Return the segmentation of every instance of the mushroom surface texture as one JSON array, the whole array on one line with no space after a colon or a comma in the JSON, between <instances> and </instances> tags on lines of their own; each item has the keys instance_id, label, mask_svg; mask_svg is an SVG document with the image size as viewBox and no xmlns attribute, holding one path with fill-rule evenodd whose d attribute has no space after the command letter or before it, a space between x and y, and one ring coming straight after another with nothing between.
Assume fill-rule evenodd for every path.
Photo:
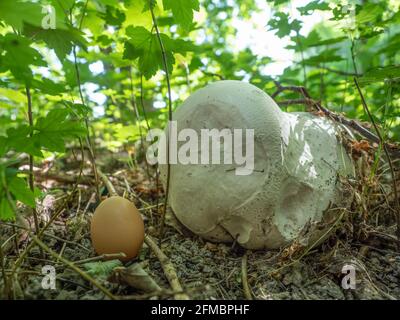
<instances>
[{"instance_id":1,"label":"mushroom surface texture","mask_svg":"<svg viewBox=\"0 0 400 320\"><path fill-rule=\"evenodd\" d=\"M247 249L277 248L296 240L309 241L311 232L324 218L329 206L343 204L349 196L344 191L341 179L353 175L354 167L339 138L343 128L325 117L316 116L309 113L287 113L282 111L270 96L258 88L248 83L228 80L213 83L193 93L172 115L176 128L166 129L170 137L170 160L174 155L173 142L173 129L179 134L177 140L178 162L170 165L169 203L178 220L194 233L208 240L219 242L236 241ZM179 156L192 135L185 136L189 131L198 133L199 147L189 149L197 154L184 163L179 161ZM167 155L165 138L160 140L158 154L160 165L161 179L165 188L167 179L167 165L160 160ZM253 147L253 166L248 168L244 162L230 161L237 151L250 154ZM216 149L212 137L204 143L206 129L220 132L224 139L220 139L220 149ZM208 149L210 160L214 151L220 155L220 162L205 161L204 149ZM182 129L191 129L181 136ZM229 140L233 146L229 149Z\"/></svg>"}]
</instances>

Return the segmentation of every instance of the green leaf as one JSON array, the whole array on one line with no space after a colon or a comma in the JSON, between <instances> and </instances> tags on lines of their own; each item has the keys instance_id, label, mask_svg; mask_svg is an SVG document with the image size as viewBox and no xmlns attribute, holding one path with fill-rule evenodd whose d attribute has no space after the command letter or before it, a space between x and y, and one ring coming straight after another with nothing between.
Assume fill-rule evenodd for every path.
<instances>
[{"instance_id":1,"label":"green leaf","mask_svg":"<svg viewBox=\"0 0 400 320\"><path fill-rule=\"evenodd\" d=\"M400 33L397 33L390 37L388 41L387 40L387 44L380 48L378 52L376 53L384 53L388 56L390 56L395 55L398 51L400 47Z\"/></svg>"},{"instance_id":2,"label":"green leaf","mask_svg":"<svg viewBox=\"0 0 400 320\"><path fill-rule=\"evenodd\" d=\"M131 38L125 43L124 58L127 59L134 60L139 59L139 69L147 79L151 78L159 70L163 70L164 68L162 52L157 35L153 34L143 27L127 27L126 34ZM173 40L161 32L160 37L166 52L166 56L168 71L172 73L173 64L175 61L173 53L179 53L183 54L189 51L194 51L194 46L189 42L181 40Z\"/></svg>"},{"instance_id":3,"label":"green leaf","mask_svg":"<svg viewBox=\"0 0 400 320\"><path fill-rule=\"evenodd\" d=\"M344 41L348 39L348 37L342 36L343 37L339 37L331 38L323 40L313 43L312 43L307 46L311 47L315 47L319 46L328 45L339 43Z\"/></svg>"},{"instance_id":4,"label":"green leaf","mask_svg":"<svg viewBox=\"0 0 400 320\"><path fill-rule=\"evenodd\" d=\"M157 0L148 0L150 1L145 1L144 7L143 8L142 13L146 12L150 10L150 8L153 9L155 8L157 4Z\"/></svg>"},{"instance_id":5,"label":"green leaf","mask_svg":"<svg viewBox=\"0 0 400 320\"><path fill-rule=\"evenodd\" d=\"M69 119L70 112L65 109L54 109L48 113L45 117L38 118L36 125L32 128L26 125L22 125L16 128L11 128L7 130L8 140L9 147L18 152L25 152L34 156L43 157L42 150L44 149L55 152L64 152L67 138L81 137L86 134L86 130L82 123Z\"/></svg>"},{"instance_id":6,"label":"green leaf","mask_svg":"<svg viewBox=\"0 0 400 320\"><path fill-rule=\"evenodd\" d=\"M8 198L7 199L6 195L2 195L4 196L0 197L0 220L6 221L10 221L15 219L15 214L11 206L10 206Z\"/></svg>"},{"instance_id":7,"label":"green leaf","mask_svg":"<svg viewBox=\"0 0 400 320\"><path fill-rule=\"evenodd\" d=\"M43 78L40 80L34 79L32 82L32 88L39 89L42 93L50 95L58 95L64 92L65 92L65 88L66 87L61 84L56 83L51 80L47 78Z\"/></svg>"},{"instance_id":8,"label":"green leaf","mask_svg":"<svg viewBox=\"0 0 400 320\"><path fill-rule=\"evenodd\" d=\"M120 260L109 260L111 261L100 262L96 262L86 263L83 265L87 271L89 275L97 277L106 278L110 275L114 268L122 266L122 264Z\"/></svg>"},{"instance_id":9,"label":"green leaf","mask_svg":"<svg viewBox=\"0 0 400 320\"><path fill-rule=\"evenodd\" d=\"M76 4L76 0L61 0L63 1L57 0L51 0L51 5L55 7L56 9L60 9L62 10L64 14L68 13L71 8ZM115 0L113 1L117 1L119 0Z\"/></svg>"},{"instance_id":10,"label":"green leaf","mask_svg":"<svg viewBox=\"0 0 400 320\"><path fill-rule=\"evenodd\" d=\"M36 206L34 193L28 188L26 181L21 178L17 177L15 177L11 179L11 180L8 184L8 188L15 198L20 201L32 208Z\"/></svg>"},{"instance_id":11,"label":"green leaf","mask_svg":"<svg viewBox=\"0 0 400 320\"><path fill-rule=\"evenodd\" d=\"M91 113L92 110L87 106L82 104L69 102L70 101L63 101L64 105L71 110L71 112L77 115L82 118L84 118L88 117Z\"/></svg>"},{"instance_id":12,"label":"green leaf","mask_svg":"<svg viewBox=\"0 0 400 320\"><path fill-rule=\"evenodd\" d=\"M267 2L273 2L275 6L278 6L285 3L289 2L291 0L267 0Z\"/></svg>"},{"instance_id":13,"label":"green leaf","mask_svg":"<svg viewBox=\"0 0 400 320\"><path fill-rule=\"evenodd\" d=\"M106 12L104 13L100 13L100 17L106 22L106 24L113 26L117 26L120 27L124 21L125 21L126 17L124 12L112 6L107 5L106 8Z\"/></svg>"},{"instance_id":14,"label":"green leaf","mask_svg":"<svg viewBox=\"0 0 400 320\"><path fill-rule=\"evenodd\" d=\"M361 7L361 10L357 13L356 17L356 21L358 25L362 25L367 23L376 21L377 19L381 14L383 10L383 9L379 4L371 3L367 3Z\"/></svg>"},{"instance_id":15,"label":"green leaf","mask_svg":"<svg viewBox=\"0 0 400 320\"><path fill-rule=\"evenodd\" d=\"M63 66L63 70L65 73L65 78L68 85L72 88L77 87L78 85L77 81L75 64L69 60L65 58L62 62ZM87 63L80 63L79 60L77 64L79 69L80 77L81 84L86 82L93 81L93 76L91 72L90 73L89 64Z\"/></svg>"},{"instance_id":16,"label":"green leaf","mask_svg":"<svg viewBox=\"0 0 400 320\"><path fill-rule=\"evenodd\" d=\"M381 82L389 80L396 80L400 79L400 66L388 66L386 67L373 69L365 73L364 76L358 78L360 84L365 84L377 82Z\"/></svg>"},{"instance_id":17,"label":"green leaf","mask_svg":"<svg viewBox=\"0 0 400 320\"><path fill-rule=\"evenodd\" d=\"M171 9L175 20L179 25L181 25L184 30L188 31L192 28L193 15L193 11L199 11L199 0L163 0L164 9L168 10Z\"/></svg>"},{"instance_id":18,"label":"green leaf","mask_svg":"<svg viewBox=\"0 0 400 320\"><path fill-rule=\"evenodd\" d=\"M151 14L148 9L149 0L135 0L126 5L126 9L127 9L125 13L126 17L125 21L122 26L126 29L130 26L140 26L145 27L149 29L153 27L153 23ZM155 14L157 15L157 8L159 7L154 7Z\"/></svg>"},{"instance_id":19,"label":"green leaf","mask_svg":"<svg viewBox=\"0 0 400 320\"><path fill-rule=\"evenodd\" d=\"M7 142L7 138L3 136L0 136L0 157L4 155L7 151L8 147Z\"/></svg>"},{"instance_id":20,"label":"green leaf","mask_svg":"<svg viewBox=\"0 0 400 320\"><path fill-rule=\"evenodd\" d=\"M307 65L318 65L322 63L331 62L335 62L343 60L343 59L340 55L336 54L337 48L333 49L325 50L317 55L316 55L304 60L303 63Z\"/></svg>"},{"instance_id":21,"label":"green leaf","mask_svg":"<svg viewBox=\"0 0 400 320\"><path fill-rule=\"evenodd\" d=\"M7 130L7 134L8 138L7 139L9 148L14 150L18 152L24 152L34 156L43 157L41 150L40 145L38 145L37 141L31 137L32 129L27 125L21 125L16 128L11 128Z\"/></svg>"},{"instance_id":22,"label":"green leaf","mask_svg":"<svg viewBox=\"0 0 400 320\"><path fill-rule=\"evenodd\" d=\"M329 4L323 1L321 3L321 0L316 0L308 3L306 6L300 7L297 8L301 14L302 15L308 15L312 14L315 10L319 10L323 11L330 10Z\"/></svg>"},{"instance_id":23,"label":"green leaf","mask_svg":"<svg viewBox=\"0 0 400 320\"><path fill-rule=\"evenodd\" d=\"M289 15L285 13L281 12L277 12L274 16L269 22L268 25L270 26L270 30L277 30L276 34L279 38L283 38L284 36L288 36L291 32L292 30L298 32L301 28L301 23L299 20L295 19L293 21L289 22Z\"/></svg>"},{"instance_id":24,"label":"green leaf","mask_svg":"<svg viewBox=\"0 0 400 320\"><path fill-rule=\"evenodd\" d=\"M12 0L0 0L0 20L2 20L6 23L18 30L22 30L24 23L28 23L35 26L41 26L42 20L44 18L45 14L42 13L42 7L40 4L36 3L25 2Z\"/></svg>"},{"instance_id":25,"label":"green leaf","mask_svg":"<svg viewBox=\"0 0 400 320\"><path fill-rule=\"evenodd\" d=\"M7 88L0 88L0 99L2 99L4 98L10 101L12 101L16 103L21 104L26 102L26 96L20 92L19 91Z\"/></svg>"},{"instance_id":26,"label":"green leaf","mask_svg":"<svg viewBox=\"0 0 400 320\"><path fill-rule=\"evenodd\" d=\"M33 39L37 40L41 40L45 42L47 46L54 50L57 56L61 61L71 52L74 45L79 46L86 50L87 41L83 37L83 33L76 28L60 29L44 29L30 26L26 28L26 33L30 35Z\"/></svg>"},{"instance_id":27,"label":"green leaf","mask_svg":"<svg viewBox=\"0 0 400 320\"><path fill-rule=\"evenodd\" d=\"M104 5L114 6L118 5L119 0L95 0L98 2Z\"/></svg>"},{"instance_id":28,"label":"green leaf","mask_svg":"<svg viewBox=\"0 0 400 320\"><path fill-rule=\"evenodd\" d=\"M0 36L0 53L3 49L5 52L4 56L0 56L0 65L7 70L8 69L10 70L16 79L31 82L32 76L32 72L29 65L43 66L47 65L38 51L30 47L31 41L24 37L14 34L9 33L4 36Z\"/></svg>"},{"instance_id":29,"label":"green leaf","mask_svg":"<svg viewBox=\"0 0 400 320\"><path fill-rule=\"evenodd\" d=\"M36 143L47 150L57 152L65 152L65 142L67 138L78 137L83 137L86 133L86 129L81 123L74 121L68 119L69 111L65 109L54 109L48 113L46 117L39 118L34 127L35 131L40 131L33 136Z\"/></svg>"},{"instance_id":30,"label":"green leaf","mask_svg":"<svg viewBox=\"0 0 400 320\"><path fill-rule=\"evenodd\" d=\"M305 48L307 48L314 43L318 42L322 39L321 38L317 30L314 29L305 37L301 35L296 35L291 37L291 41L295 44L294 45L290 45L285 48L289 49L293 49L297 52L299 52ZM300 42L301 46L297 44Z\"/></svg>"}]
</instances>

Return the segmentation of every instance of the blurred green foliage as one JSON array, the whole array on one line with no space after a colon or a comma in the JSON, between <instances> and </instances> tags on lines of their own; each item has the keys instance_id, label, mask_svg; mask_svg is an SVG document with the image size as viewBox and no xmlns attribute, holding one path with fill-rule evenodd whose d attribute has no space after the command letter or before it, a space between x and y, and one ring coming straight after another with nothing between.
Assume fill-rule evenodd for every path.
<instances>
[{"instance_id":1,"label":"blurred green foliage","mask_svg":"<svg viewBox=\"0 0 400 320\"><path fill-rule=\"evenodd\" d=\"M134 143L149 127L163 127L167 118L167 90L160 46L154 28L150 8L154 10L164 46L171 80L173 107L177 106L192 92L210 82L222 79L235 79L248 81L270 94L275 90L274 79L285 85L305 85L314 99L318 99L331 110L342 112L348 117L369 121L364 112L353 81L354 76L358 77L370 108L385 136L397 141L400 136L399 56L400 40L400 21L399 2L394 0L349 1L350 5L343 5L342 1L313 0L299 7L297 1L279 0L134 0L0 0L0 219L10 219L17 200L34 207L33 194L23 186L24 177L11 169L14 159L21 154L32 154L39 163L48 152L62 155L66 150L64 146L77 144L77 139L86 136L85 120L89 121L99 147L114 149ZM294 52L294 61L279 75L268 75L268 66L275 62L270 56L257 54L249 47L237 51L232 45L238 31L234 21L240 21L252 25L254 15L261 10L260 2L266 5L271 14L263 27L278 36L277 42L287 43L286 47ZM304 23L315 12L326 17L307 33L302 31ZM34 123L31 127L27 121L27 89L31 89ZM285 93L280 100L301 98L294 93ZM288 111L303 110L304 105L286 107ZM48 24L55 23L55 30L42 27L44 21ZM135 107L140 115L137 120Z\"/></svg>"}]
</instances>

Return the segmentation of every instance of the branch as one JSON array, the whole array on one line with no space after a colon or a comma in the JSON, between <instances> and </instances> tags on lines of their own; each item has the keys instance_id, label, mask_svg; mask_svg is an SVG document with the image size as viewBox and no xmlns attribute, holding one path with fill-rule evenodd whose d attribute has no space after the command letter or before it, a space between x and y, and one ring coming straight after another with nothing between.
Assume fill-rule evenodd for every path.
<instances>
[{"instance_id":1,"label":"branch","mask_svg":"<svg viewBox=\"0 0 400 320\"><path fill-rule=\"evenodd\" d=\"M304 104L309 105L311 103L316 103L313 100L304 98L305 99L293 99L281 101L277 101L277 104L281 106L287 106L291 105Z\"/></svg>"},{"instance_id":2,"label":"branch","mask_svg":"<svg viewBox=\"0 0 400 320\"><path fill-rule=\"evenodd\" d=\"M108 191L111 196L116 196L119 194L116 191L115 187L113 185L106 175L98 168L97 167L97 172L99 176L103 181Z\"/></svg>"},{"instance_id":3,"label":"branch","mask_svg":"<svg viewBox=\"0 0 400 320\"><path fill-rule=\"evenodd\" d=\"M242 279L243 291L244 295L247 300L253 300L253 299L249 285L248 281L247 270L247 251L242 257L241 271Z\"/></svg>"},{"instance_id":4,"label":"branch","mask_svg":"<svg viewBox=\"0 0 400 320\"><path fill-rule=\"evenodd\" d=\"M81 184L91 184L93 183L93 179L91 177L87 176L79 178L72 175L67 175L59 174L48 172L44 173L40 171L33 171L33 175L34 175L36 180L40 182L40 181L53 180L57 181L61 183L70 184L74 184L78 182ZM29 170L19 170L20 173L29 174Z\"/></svg>"},{"instance_id":5,"label":"branch","mask_svg":"<svg viewBox=\"0 0 400 320\"><path fill-rule=\"evenodd\" d=\"M173 265L168 258L157 245L153 239L149 235L145 235L145 242L151 249L158 259L163 269L164 273L168 280L170 284L173 291L178 292L183 292L183 290ZM174 296L176 300L189 300L188 294L182 293L178 293Z\"/></svg>"},{"instance_id":6,"label":"branch","mask_svg":"<svg viewBox=\"0 0 400 320\"><path fill-rule=\"evenodd\" d=\"M371 141L379 144L382 140L378 136L354 120L345 118L341 115L334 112L322 106L320 102L312 99L306 88L299 86L282 86L278 81L274 81L277 88L275 92L270 97L274 98L284 91L289 91L296 92L300 93L303 97L302 99L296 99L279 102L277 104L284 105L297 104L302 103L314 108L319 111L323 112L323 114L331 119L344 125L356 131L361 135L367 139ZM387 147L389 153L394 157L400 157L400 150L396 149L394 146L388 143L383 144Z\"/></svg>"}]
</instances>

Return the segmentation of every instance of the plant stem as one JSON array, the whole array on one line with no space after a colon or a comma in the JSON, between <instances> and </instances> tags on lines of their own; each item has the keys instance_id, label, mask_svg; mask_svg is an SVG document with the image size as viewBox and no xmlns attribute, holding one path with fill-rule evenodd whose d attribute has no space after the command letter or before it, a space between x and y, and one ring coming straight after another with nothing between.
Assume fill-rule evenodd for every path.
<instances>
[{"instance_id":1,"label":"plant stem","mask_svg":"<svg viewBox=\"0 0 400 320\"><path fill-rule=\"evenodd\" d=\"M32 131L33 128L33 119L32 104L32 100L30 90L30 89L26 84L26 94L28 106L28 113L29 125ZM33 168L34 160L33 155L29 154L29 185L30 189L34 194L34 179ZM32 212L34 220L35 230L36 235L38 235L40 231L39 224L38 216L37 213L36 208L32 208ZM41 250L40 251L43 258L44 256L43 251ZM31 137L32 137L32 133L31 131L30 136Z\"/></svg>"},{"instance_id":2,"label":"plant stem","mask_svg":"<svg viewBox=\"0 0 400 320\"><path fill-rule=\"evenodd\" d=\"M166 51L161 38L153 8L151 4L151 0L149 0L149 6L154 26L159 44L161 49L163 65L166 75L166 79L168 91L168 130L166 138L167 144L166 157L167 155L167 174L165 195L164 206L164 211L161 220L159 234L160 232L159 241L161 243L163 237L165 222L166 213L168 202L170 183L171 170L170 161L170 146L169 135L171 127L172 119L172 110L171 89L167 59Z\"/></svg>"},{"instance_id":3,"label":"plant stem","mask_svg":"<svg viewBox=\"0 0 400 320\"><path fill-rule=\"evenodd\" d=\"M354 81L356 85L358 91L365 111L370 119L380 140L380 144L381 144L386 155L391 172L393 183L393 190L397 212L397 238L400 242L400 202L398 193L397 189L396 176L394 172L394 168L387 146L373 117L367 105L366 101L360 88L356 77L354 77ZM398 251L400 251L400 243L398 243Z\"/></svg>"},{"instance_id":4,"label":"plant stem","mask_svg":"<svg viewBox=\"0 0 400 320\"><path fill-rule=\"evenodd\" d=\"M136 123L138 127L141 143L141 148L145 158L146 172L149 179L150 181L151 176L150 174L149 165L146 158L145 146L144 141L142 129L140 121L140 117L135 97L134 90L132 74L132 67L129 67L130 90L131 92L131 99L130 99L134 114L136 118Z\"/></svg>"},{"instance_id":5,"label":"plant stem","mask_svg":"<svg viewBox=\"0 0 400 320\"><path fill-rule=\"evenodd\" d=\"M354 50L355 46L355 42L353 38L351 40L351 46L350 48L352 61L353 65L354 73L357 74L358 74L358 70L355 59L355 54Z\"/></svg>"},{"instance_id":6,"label":"plant stem","mask_svg":"<svg viewBox=\"0 0 400 320\"><path fill-rule=\"evenodd\" d=\"M145 108L144 103L144 99L143 80L143 76L141 73L140 78L140 99L142 110L146 124L148 132L150 133L151 132L151 128L149 124ZM158 212L159 200L159 194L158 190L159 182L159 172L157 167L156 170L155 180L156 192L156 207ZM151 134L150 135L151 140L153 140L153 138Z\"/></svg>"},{"instance_id":7,"label":"plant stem","mask_svg":"<svg viewBox=\"0 0 400 320\"><path fill-rule=\"evenodd\" d=\"M299 46L301 57L301 62L303 70L303 74L304 78L303 85L305 87L307 87L306 67L306 66L304 62L304 56L303 47L300 40L299 33L300 32L296 31L296 41L298 46Z\"/></svg>"},{"instance_id":8,"label":"plant stem","mask_svg":"<svg viewBox=\"0 0 400 320\"><path fill-rule=\"evenodd\" d=\"M164 253L157 245L150 235L145 235L144 241L157 257L161 265L165 275L173 291L179 292L183 292L183 290L173 264L172 264L170 260ZM189 300L188 294L184 293L179 293L173 297L177 300Z\"/></svg>"},{"instance_id":9,"label":"plant stem","mask_svg":"<svg viewBox=\"0 0 400 320\"><path fill-rule=\"evenodd\" d=\"M249 287L247 271L247 262L248 258L247 256L247 252L242 256L241 273L242 283L243 287L243 291L244 295L247 300L253 300L250 287Z\"/></svg>"},{"instance_id":10,"label":"plant stem","mask_svg":"<svg viewBox=\"0 0 400 320\"><path fill-rule=\"evenodd\" d=\"M99 186L99 179L96 164L96 158L94 149L90 134L90 129L88 117L85 114L84 120L87 133L86 134L86 140L88 147L90 155L90 159L93 173L95 178L95 182L96 186L95 187L97 199L100 203L101 197ZM81 86L81 81L79 67L77 61L76 47L74 44L73 49L74 63L77 81L78 89L82 105L86 106ZM87 8L88 0L87 0L84 7L79 25L79 31L81 28L84 20L85 12ZM73 25L72 18L72 12L70 12L70 24Z\"/></svg>"}]
</instances>

